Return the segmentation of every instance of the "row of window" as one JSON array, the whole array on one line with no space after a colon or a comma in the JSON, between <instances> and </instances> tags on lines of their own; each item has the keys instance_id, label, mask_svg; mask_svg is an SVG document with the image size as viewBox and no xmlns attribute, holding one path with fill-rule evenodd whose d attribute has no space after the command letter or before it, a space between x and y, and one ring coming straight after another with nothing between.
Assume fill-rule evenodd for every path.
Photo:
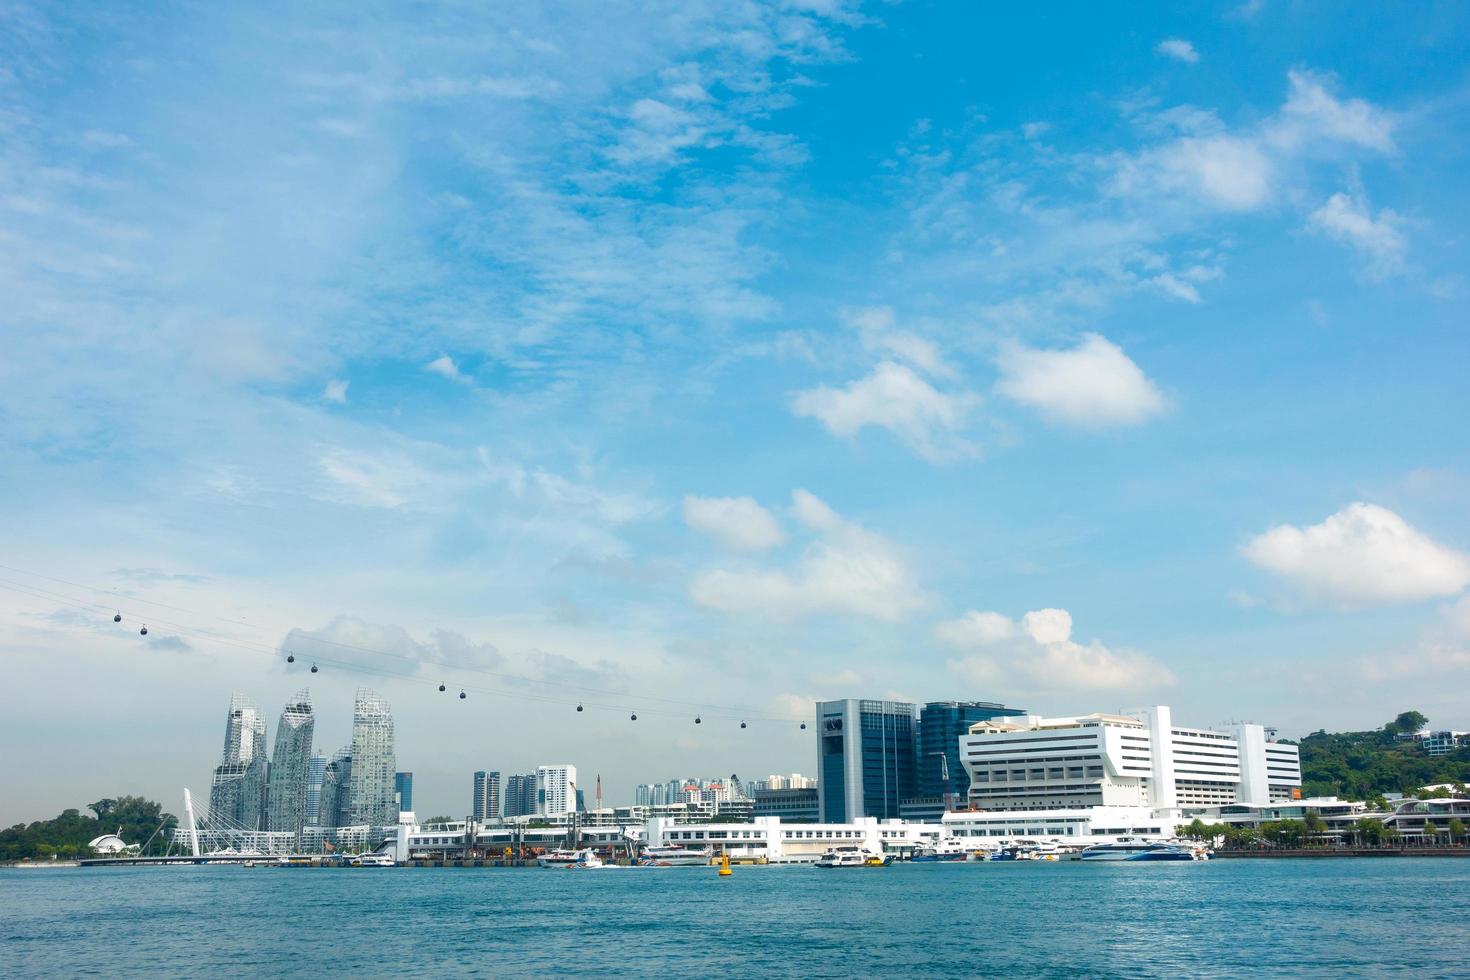
<instances>
[{"instance_id":1,"label":"row of window","mask_svg":"<svg viewBox=\"0 0 1470 980\"><path fill-rule=\"evenodd\" d=\"M1105 774L1102 765L1055 767L985 771L979 770L975 771L971 782L1021 782L1030 780L1041 781L1049 781L1065 779L1100 778Z\"/></svg>"}]
</instances>

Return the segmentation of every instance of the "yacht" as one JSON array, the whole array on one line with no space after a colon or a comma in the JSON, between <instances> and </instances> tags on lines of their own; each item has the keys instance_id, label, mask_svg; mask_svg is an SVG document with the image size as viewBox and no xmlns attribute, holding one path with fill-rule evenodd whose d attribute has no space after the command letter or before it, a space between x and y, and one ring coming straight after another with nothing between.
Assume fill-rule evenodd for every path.
<instances>
[{"instance_id":1,"label":"yacht","mask_svg":"<svg viewBox=\"0 0 1470 980\"><path fill-rule=\"evenodd\" d=\"M888 864L883 855L874 854L862 847L854 845L844 845L831 848L816 861L816 867L827 868L882 866Z\"/></svg>"},{"instance_id":2,"label":"yacht","mask_svg":"<svg viewBox=\"0 0 1470 980\"><path fill-rule=\"evenodd\" d=\"M1081 850L1080 861L1191 861L1206 860L1208 856L1203 850L1166 842L1124 839L1114 843L1093 845Z\"/></svg>"},{"instance_id":3,"label":"yacht","mask_svg":"<svg viewBox=\"0 0 1470 980\"><path fill-rule=\"evenodd\" d=\"M588 869L604 867L604 862L590 849L556 849L548 851L538 857L538 865L545 868L567 868Z\"/></svg>"},{"instance_id":4,"label":"yacht","mask_svg":"<svg viewBox=\"0 0 1470 980\"><path fill-rule=\"evenodd\" d=\"M965 843L959 838L950 836L942 838L933 844L920 849L912 857L913 862L948 862L952 861L961 862L967 860L967 853Z\"/></svg>"},{"instance_id":5,"label":"yacht","mask_svg":"<svg viewBox=\"0 0 1470 980\"><path fill-rule=\"evenodd\" d=\"M674 845L665 845L645 848L636 860L639 866L663 867L668 866L709 866L713 853L707 848L700 850Z\"/></svg>"}]
</instances>

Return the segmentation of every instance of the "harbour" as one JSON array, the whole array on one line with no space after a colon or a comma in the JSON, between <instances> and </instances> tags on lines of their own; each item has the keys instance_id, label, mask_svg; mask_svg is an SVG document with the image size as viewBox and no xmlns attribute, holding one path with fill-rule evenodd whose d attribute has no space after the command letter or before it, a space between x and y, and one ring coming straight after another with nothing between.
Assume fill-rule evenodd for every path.
<instances>
[{"instance_id":1,"label":"harbour","mask_svg":"<svg viewBox=\"0 0 1470 980\"><path fill-rule=\"evenodd\" d=\"M899 862L884 870L837 872L790 865L743 866L722 878L711 868L585 875L526 868L418 868L397 873L279 874L233 866L0 872L0 930L9 976L101 975L424 975L479 976L584 975L664 976L690 971L783 976L847 976L880 974L1175 977L1180 976L1454 976L1462 974L1464 929L1455 897L1470 891L1470 865L1409 857L1399 861L1214 861L1196 864L990 862L981 864Z\"/></svg>"}]
</instances>

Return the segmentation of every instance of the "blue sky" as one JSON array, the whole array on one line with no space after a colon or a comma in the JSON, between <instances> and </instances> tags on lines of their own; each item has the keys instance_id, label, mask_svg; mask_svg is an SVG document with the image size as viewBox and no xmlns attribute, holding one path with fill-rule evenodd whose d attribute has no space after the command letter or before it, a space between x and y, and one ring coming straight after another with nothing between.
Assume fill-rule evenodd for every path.
<instances>
[{"instance_id":1,"label":"blue sky","mask_svg":"<svg viewBox=\"0 0 1470 980\"><path fill-rule=\"evenodd\" d=\"M1463 6L1292 3L1020 6L793 2L476 5L4 5L0 13L0 503L4 511L0 639L12 681L0 695L0 821L33 817L107 793L204 787L231 691L251 694L270 715L309 678L325 752L345 741L353 687L368 682L395 703L402 765L419 772L421 809L462 810L470 771L570 760L624 801L634 783L679 775L812 770L815 748L794 723L817 697L985 698L1059 714L1167 703L1197 725L1251 718L1287 731L1374 726L1410 706L1463 729L1470 662L1465 213L1470 96ZM304 675L274 652L288 646L354 661L365 670ZM85 603L156 620L146 640ZM438 682L488 689L445 710ZM614 707L575 714L562 701L582 696ZM659 699L729 705L703 715Z\"/></svg>"}]
</instances>

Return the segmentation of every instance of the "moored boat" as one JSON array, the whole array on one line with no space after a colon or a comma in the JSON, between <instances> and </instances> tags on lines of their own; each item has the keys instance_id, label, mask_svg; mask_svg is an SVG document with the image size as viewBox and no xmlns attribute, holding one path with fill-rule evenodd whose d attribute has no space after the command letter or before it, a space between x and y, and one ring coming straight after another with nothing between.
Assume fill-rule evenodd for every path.
<instances>
[{"instance_id":1,"label":"moored boat","mask_svg":"<svg viewBox=\"0 0 1470 980\"><path fill-rule=\"evenodd\" d=\"M912 858L912 862L937 862L964 861L968 858L965 842L953 836L942 838L933 844L920 849Z\"/></svg>"},{"instance_id":2,"label":"moored boat","mask_svg":"<svg viewBox=\"0 0 1470 980\"><path fill-rule=\"evenodd\" d=\"M645 848L639 855L636 863L640 866L662 867L671 866L707 866L711 863L712 852L707 848L702 850L672 845Z\"/></svg>"},{"instance_id":3,"label":"moored boat","mask_svg":"<svg viewBox=\"0 0 1470 980\"><path fill-rule=\"evenodd\" d=\"M547 868L591 869L604 867L604 862L590 849L555 849L538 856L538 865Z\"/></svg>"},{"instance_id":4,"label":"moored boat","mask_svg":"<svg viewBox=\"0 0 1470 980\"><path fill-rule=\"evenodd\" d=\"M828 849L816 862L816 867L825 868L860 867L870 866L877 867L885 866L892 860L883 855L876 854L862 847L854 845L844 845Z\"/></svg>"},{"instance_id":5,"label":"moored boat","mask_svg":"<svg viewBox=\"0 0 1470 980\"><path fill-rule=\"evenodd\" d=\"M1083 861L1195 861L1206 860L1208 856L1203 850L1162 841L1125 840L1112 843L1094 845L1083 849L1079 859Z\"/></svg>"}]
</instances>

